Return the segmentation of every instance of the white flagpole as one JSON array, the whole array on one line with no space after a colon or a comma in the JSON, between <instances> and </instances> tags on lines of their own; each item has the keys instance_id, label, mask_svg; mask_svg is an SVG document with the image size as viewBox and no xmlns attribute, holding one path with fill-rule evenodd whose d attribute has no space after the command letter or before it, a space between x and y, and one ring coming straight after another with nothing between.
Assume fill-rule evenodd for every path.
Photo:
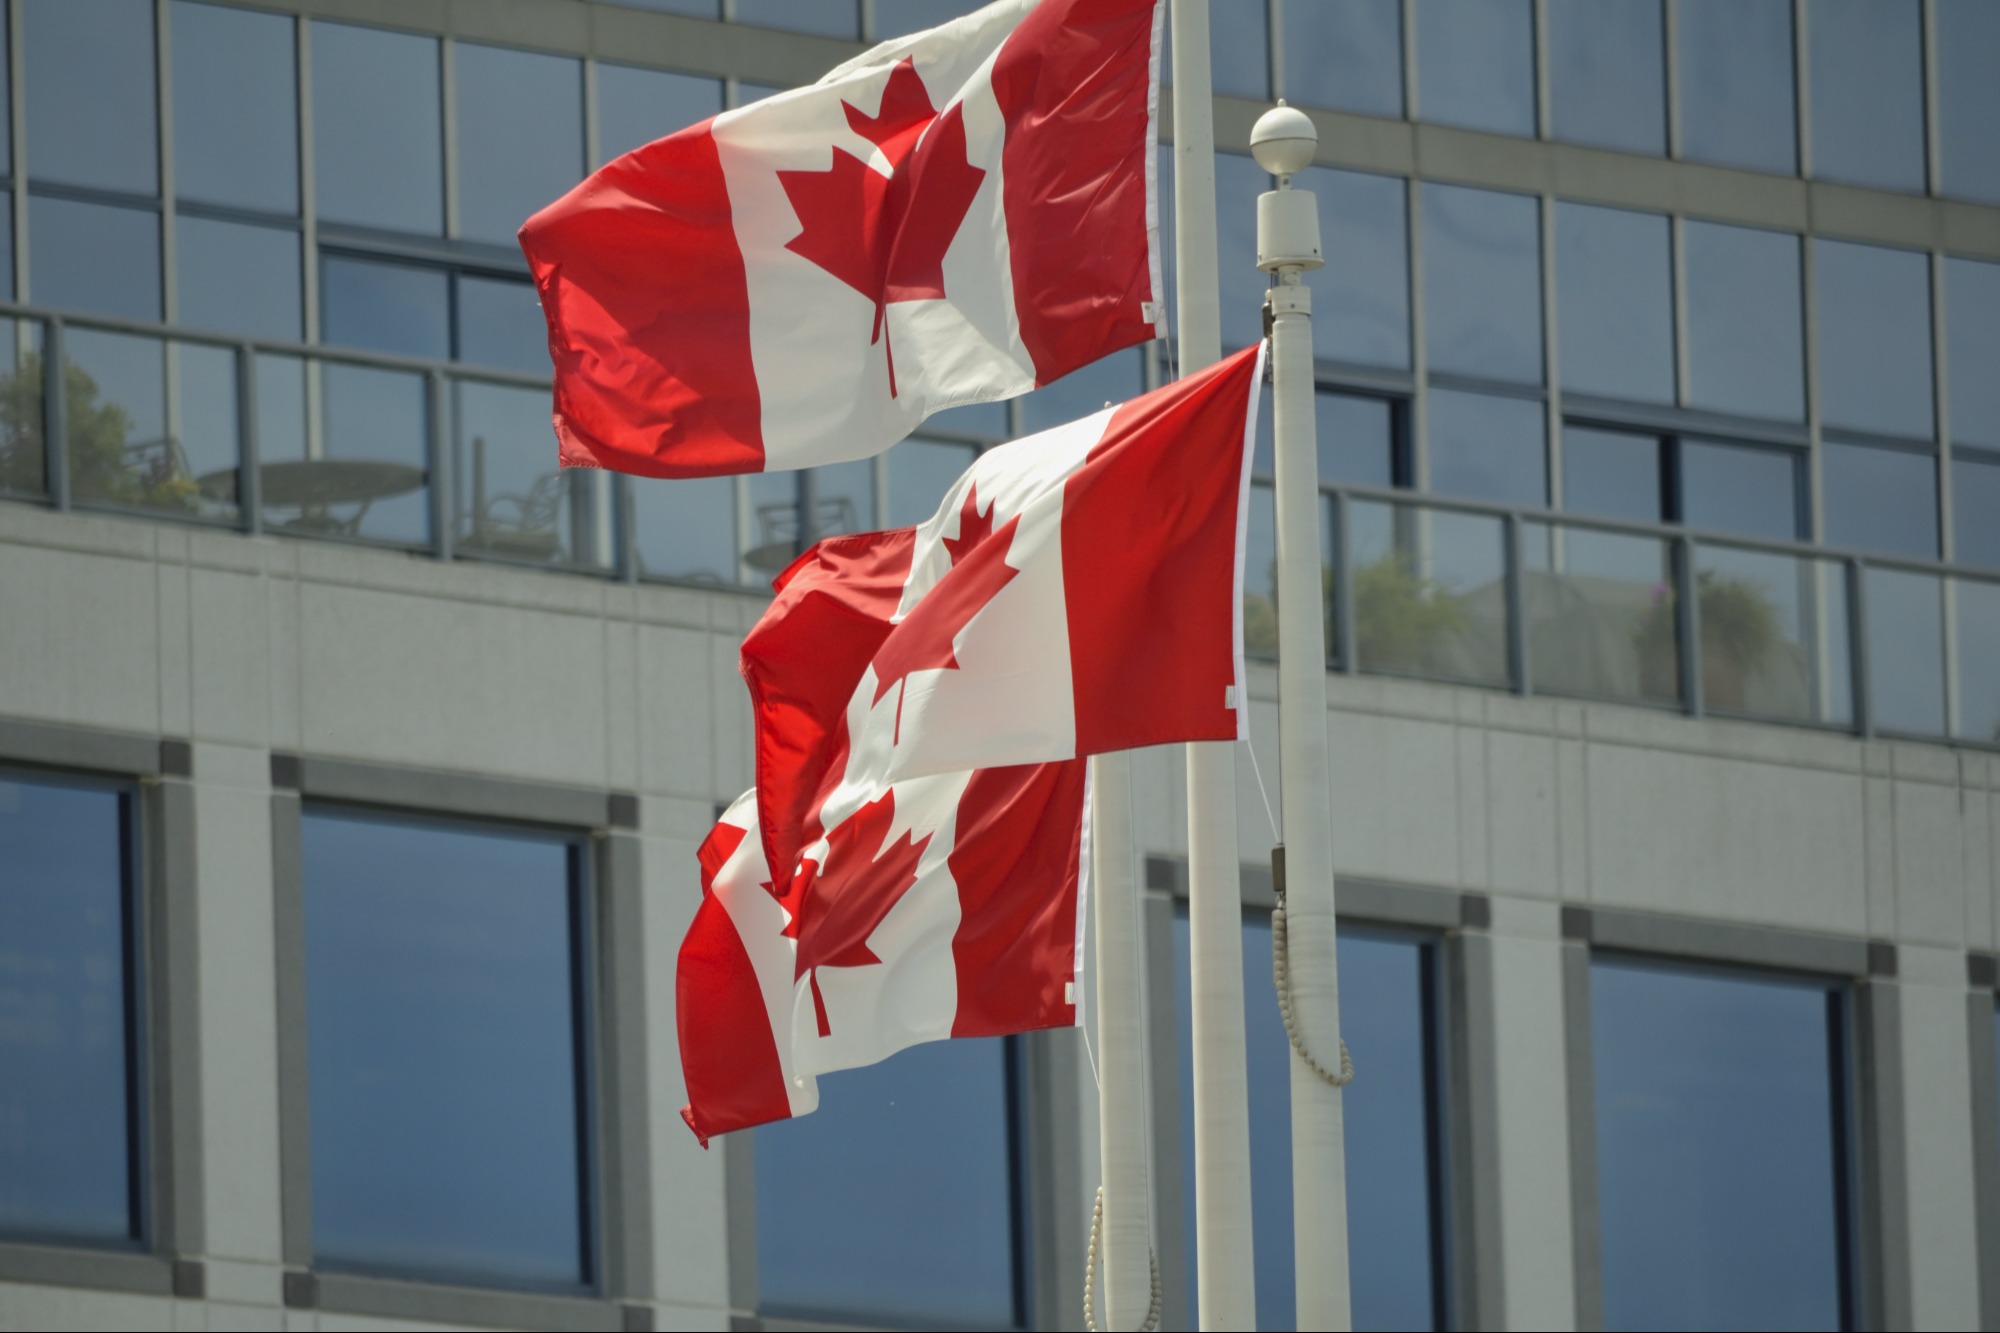
<instances>
[{"instance_id":1,"label":"white flagpole","mask_svg":"<svg viewBox=\"0 0 2000 1333\"><path fill-rule=\"evenodd\" d=\"M1279 277L1268 296L1273 328L1282 806L1285 842L1280 889L1288 944L1280 971L1280 1002L1294 1046L1291 1070L1297 1317L1299 1329L1348 1329L1351 1320L1341 1086L1348 1074L1339 1036L1334 885L1330 835L1324 612L1310 299L1301 274L1322 264L1315 197L1290 188L1290 176L1311 163L1318 138L1309 117L1283 105L1261 116L1251 135L1252 152L1280 186L1258 198L1258 267Z\"/></svg>"},{"instance_id":2,"label":"white flagpole","mask_svg":"<svg viewBox=\"0 0 2000 1333\"><path fill-rule=\"evenodd\" d=\"M1255 1320L1241 913L1234 746L1214 742L1188 744L1186 751L1188 816L1192 1063L1198 1327L1203 1330L1253 1328ZM1220 358L1220 329L1208 0L1172 0L1174 154L1178 361L1182 377L1205 368Z\"/></svg>"}]
</instances>

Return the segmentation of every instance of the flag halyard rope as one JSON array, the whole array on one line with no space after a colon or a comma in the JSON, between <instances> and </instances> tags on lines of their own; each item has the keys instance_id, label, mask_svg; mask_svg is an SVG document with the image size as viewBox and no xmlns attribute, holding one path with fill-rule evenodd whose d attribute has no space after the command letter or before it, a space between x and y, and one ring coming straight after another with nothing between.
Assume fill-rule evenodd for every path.
<instances>
[{"instance_id":1,"label":"flag halyard rope","mask_svg":"<svg viewBox=\"0 0 2000 1333\"><path fill-rule=\"evenodd\" d=\"M1339 1069L1337 1073L1322 1065L1308 1048L1296 1021L1291 990L1284 864L1284 850L1282 842L1273 850L1273 883L1275 903L1272 914L1273 980L1282 1021L1291 1046L1307 1068L1323 1081L1334 1087L1342 1087L1352 1082L1355 1076L1355 1069L1344 1040L1339 1041Z\"/></svg>"},{"instance_id":2,"label":"flag halyard rope","mask_svg":"<svg viewBox=\"0 0 2000 1333\"><path fill-rule=\"evenodd\" d=\"M1101 1184L1096 1192L1087 1260L1084 1291L1084 1322L1088 1333L1098 1333L1095 1312L1095 1279L1098 1268L1104 1204L1104 1190ZM1150 1301L1146 1318L1139 1327L1139 1333L1153 1333L1159 1326L1162 1310L1162 1293L1156 1252L1149 1243Z\"/></svg>"}]
</instances>

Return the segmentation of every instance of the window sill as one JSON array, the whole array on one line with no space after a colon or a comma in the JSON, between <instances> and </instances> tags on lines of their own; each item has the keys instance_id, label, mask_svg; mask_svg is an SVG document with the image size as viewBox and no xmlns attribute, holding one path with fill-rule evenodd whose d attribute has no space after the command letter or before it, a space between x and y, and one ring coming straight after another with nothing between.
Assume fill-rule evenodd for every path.
<instances>
[{"instance_id":1,"label":"window sill","mask_svg":"<svg viewBox=\"0 0 2000 1333\"><path fill-rule=\"evenodd\" d=\"M287 1307L400 1320L483 1325L576 1333L615 1332L652 1328L651 1311L643 1306L623 1306L607 1299L455 1286L352 1275L294 1272L285 1274L284 1299Z\"/></svg>"},{"instance_id":2,"label":"window sill","mask_svg":"<svg viewBox=\"0 0 2000 1333\"><path fill-rule=\"evenodd\" d=\"M137 1251L0 1242L0 1281L158 1295L200 1295L202 1272L200 1264L178 1263L160 1254ZM191 1285L197 1289L190 1293L185 1289Z\"/></svg>"}]
</instances>

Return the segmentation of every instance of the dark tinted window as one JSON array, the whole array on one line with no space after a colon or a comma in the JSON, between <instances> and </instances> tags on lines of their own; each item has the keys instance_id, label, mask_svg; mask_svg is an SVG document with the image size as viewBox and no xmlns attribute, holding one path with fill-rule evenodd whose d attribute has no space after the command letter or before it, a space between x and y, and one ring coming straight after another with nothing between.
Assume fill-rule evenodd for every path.
<instances>
[{"instance_id":1,"label":"dark tinted window","mask_svg":"<svg viewBox=\"0 0 2000 1333\"><path fill-rule=\"evenodd\" d=\"M1663 35L1663 21L1658 0L1550 0L1548 15L1553 133L1557 138L1632 152L1662 154L1666 148Z\"/></svg>"},{"instance_id":2,"label":"dark tinted window","mask_svg":"<svg viewBox=\"0 0 2000 1333\"><path fill-rule=\"evenodd\" d=\"M322 335L327 342L411 356L447 359L451 354L448 276L443 270L405 264L377 262L330 254L322 260Z\"/></svg>"},{"instance_id":3,"label":"dark tinted window","mask_svg":"<svg viewBox=\"0 0 2000 1333\"><path fill-rule=\"evenodd\" d=\"M1813 0L1807 27L1812 65L1810 87L1813 120L1812 165L1815 177L1922 193L1926 184L1920 6L1911 4L1884 4L1876 0Z\"/></svg>"},{"instance_id":4,"label":"dark tinted window","mask_svg":"<svg viewBox=\"0 0 2000 1333\"><path fill-rule=\"evenodd\" d=\"M1425 278L1426 333L1430 370L1539 384L1543 373L1538 201L1526 196L1426 183L1422 189Z\"/></svg>"},{"instance_id":5,"label":"dark tinted window","mask_svg":"<svg viewBox=\"0 0 2000 1333\"><path fill-rule=\"evenodd\" d=\"M1833 545L1929 559L1938 556L1937 470L1935 456L1924 452L1826 442L1822 446L1822 501L1825 523L1824 540Z\"/></svg>"},{"instance_id":6,"label":"dark tinted window","mask_svg":"<svg viewBox=\"0 0 2000 1333\"><path fill-rule=\"evenodd\" d=\"M45 197L29 198L30 253L29 266L32 295L37 305L150 321L161 318L161 284L159 216L152 211Z\"/></svg>"},{"instance_id":7,"label":"dark tinted window","mask_svg":"<svg viewBox=\"0 0 2000 1333\"><path fill-rule=\"evenodd\" d=\"M465 237L513 247L516 233L530 214L567 192L584 174L582 79L580 62L567 58L461 43L454 50L457 115L460 232Z\"/></svg>"},{"instance_id":8,"label":"dark tinted window","mask_svg":"<svg viewBox=\"0 0 2000 1333\"><path fill-rule=\"evenodd\" d=\"M281 16L177 0L172 10L175 192L181 198L290 215L298 211L299 188L296 59L293 20Z\"/></svg>"},{"instance_id":9,"label":"dark tinted window","mask_svg":"<svg viewBox=\"0 0 2000 1333\"><path fill-rule=\"evenodd\" d=\"M716 114L722 107L722 85L720 80L602 63L598 69L599 142L602 160L606 161Z\"/></svg>"},{"instance_id":10,"label":"dark tinted window","mask_svg":"<svg viewBox=\"0 0 2000 1333\"><path fill-rule=\"evenodd\" d=\"M1660 444L1658 437L1569 426L1563 431L1563 508L1576 512L1657 523L1667 517L1662 494Z\"/></svg>"},{"instance_id":11,"label":"dark tinted window","mask_svg":"<svg viewBox=\"0 0 2000 1333\"><path fill-rule=\"evenodd\" d=\"M1842 1165L1847 1151L1839 1108L1846 1095L1841 989L1829 984L1598 958L1591 965L1591 1017L1605 1328L1842 1327L1846 1293Z\"/></svg>"},{"instance_id":12,"label":"dark tinted window","mask_svg":"<svg viewBox=\"0 0 2000 1333\"><path fill-rule=\"evenodd\" d=\"M539 375L551 374L546 325L535 287L529 282L462 275L457 280L458 359Z\"/></svg>"},{"instance_id":13,"label":"dark tinted window","mask_svg":"<svg viewBox=\"0 0 2000 1333\"><path fill-rule=\"evenodd\" d=\"M1294 176L1294 187L1314 192L1319 202L1326 267L1307 274L1306 281L1314 293L1315 356L1402 369L1410 364L1411 346L1406 182L1400 179L1322 168L1311 168Z\"/></svg>"},{"instance_id":14,"label":"dark tinted window","mask_svg":"<svg viewBox=\"0 0 2000 1333\"><path fill-rule=\"evenodd\" d=\"M302 827L314 1258L317 1264L455 1277L511 1285L566 1287L592 1280L581 1165L579 965L577 847L558 839L309 809Z\"/></svg>"},{"instance_id":15,"label":"dark tinted window","mask_svg":"<svg viewBox=\"0 0 2000 1333\"><path fill-rule=\"evenodd\" d=\"M1994 77L1995 52L2000 52L2000 8L1982 0L1936 0L1938 73L1943 165L1942 184L1946 195L2000 204L2000 137L1991 132L2000 121L2000 80Z\"/></svg>"},{"instance_id":16,"label":"dark tinted window","mask_svg":"<svg viewBox=\"0 0 2000 1333\"><path fill-rule=\"evenodd\" d=\"M1546 506L1547 498L1543 404L1535 401L1433 389L1428 394L1429 489L1436 493L1532 507Z\"/></svg>"},{"instance_id":17,"label":"dark tinted window","mask_svg":"<svg viewBox=\"0 0 2000 1333\"><path fill-rule=\"evenodd\" d=\"M1659 402L1674 401L1675 379L1672 278L1668 219L1661 216L1566 203L1557 205L1557 266L1559 373L1566 390Z\"/></svg>"},{"instance_id":18,"label":"dark tinted window","mask_svg":"<svg viewBox=\"0 0 2000 1333\"><path fill-rule=\"evenodd\" d=\"M1403 83L1402 16L1400 0L1314 0L1284 6L1285 64L1285 96L1292 102L1399 118L1404 108Z\"/></svg>"},{"instance_id":19,"label":"dark tinted window","mask_svg":"<svg viewBox=\"0 0 2000 1333\"><path fill-rule=\"evenodd\" d=\"M1954 556L1956 562L2000 569L2000 458L1960 457L1953 462Z\"/></svg>"},{"instance_id":20,"label":"dark tinted window","mask_svg":"<svg viewBox=\"0 0 2000 1333\"><path fill-rule=\"evenodd\" d=\"M1424 120L1507 134L1533 136L1536 128L1533 18L1530 0L1486 0L1473 6L1453 0L1412 0L1417 6L1418 112Z\"/></svg>"},{"instance_id":21,"label":"dark tinted window","mask_svg":"<svg viewBox=\"0 0 2000 1333\"><path fill-rule=\"evenodd\" d=\"M1815 239L1814 246L1821 409L1827 425L1929 439L1934 432L1929 259L1923 253Z\"/></svg>"},{"instance_id":22,"label":"dark tinted window","mask_svg":"<svg viewBox=\"0 0 2000 1333\"><path fill-rule=\"evenodd\" d=\"M301 238L291 229L240 224L184 215L176 220L178 324L297 342L302 337Z\"/></svg>"},{"instance_id":23,"label":"dark tinted window","mask_svg":"<svg viewBox=\"0 0 2000 1333\"><path fill-rule=\"evenodd\" d=\"M1950 397L1950 430L1954 441L2000 448L2000 331L2000 264L1948 258L1945 262L1945 303L1947 330L1947 362Z\"/></svg>"},{"instance_id":24,"label":"dark tinted window","mask_svg":"<svg viewBox=\"0 0 2000 1333\"><path fill-rule=\"evenodd\" d=\"M928 1042L898 1053L881 1064L819 1076L820 1105L811 1115L755 1129L758 1290L762 1310L804 1317L934 1327L1018 1327L1016 1208L1020 1183L1012 1110L1016 1096L1010 1045L1003 1038Z\"/></svg>"},{"instance_id":25,"label":"dark tinted window","mask_svg":"<svg viewBox=\"0 0 2000 1333\"><path fill-rule=\"evenodd\" d=\"M1793 541L1807 537L1801 503L1804 462L1803 453L1782 449L1752 448L1684 438L1679 445L1681 519L1692 528Z\"/></svg>"},{"instance_id":26,"label":"dark tinted window","mask_svg":"<svg viewBox=\"0 0 2000 1333\"><path fill-rule=\"evenodd\" d=\"M1792 235L1690 221L1684 225L1690 404L1714 410L1793 420L1804 417L1804 398L1799 238Z\"/></svg>"},{"instance_id":27,"label":"dark tinted window","mask_svg":"<svg viewBox=\"0 0 2000 1333\"><path fill-rule=\"evenodd\" d=\"M1688 158L1787 174L1797 169L1792 0L1679 0L1676 6L1678 79L1680 87L1681 151Z\"/></svg>"},{"instance_id":28,"label":"dark tinted window","mask_svg":"<svg viewBox=\"0 0 2000 1333\"><path fill-rule=\"evenodd\" d=\"M1318 442L1318 469L1321 482L1389 488L1399 481L1394 411L1390 400L1321 391L1316 397L1316 423ZM1260 434L1269 419L1268 401L1259 413Z\"/></svg>"},{"instance_id":29,"label":"dark tinted window","mask_svg":"<svg viewBox=\"0 0 2000 1333\"><path fill-rule=\"evenodd\" d=\"M316 21L312 33L316 208L321 219L434 235L443 231L442 132L438 43L437 39Z\"/></svg>"},{"instance_id":30,"label":"dark tinted window","mask_svg":"<svg viewBox=\"0 0 2000 1333\"><path fill-rule=\"evenodd\" d=\"M1870 665L1868 681L1875 726L1885 730L1924 735L1943 735L1945 728L1943 580L1934 575L1872 566L1863 570L1867 612L1864 628ZM1992 679L1989 671L1975 680L1975 690Z\"/></svg>"},{"instance_id":31,"label":"dark tinted window","mask_svg":"<svg viewBox=\"0 0 2000 1333\"><path fill-rule=\"evenodd\" d=\"M0 974L0 1181L0 1235L60 1241L118 1241L135 1233L133 1165L134 1120L130 1057L129 838L126 798L113 789L0 773Z\"/></svg>"},{"instance_id":32,"label":"dark tinted window","mask_svg":"<svg viewBox=\"0 0 2000 1333\"><path fill-rule=\"evenodd\" d=\"M33 145L30 172L34 179L152 195L158 192L156 85L153 8L149 0L46 0L23 6L27 130Z\"/></svg>"}]
</instances>

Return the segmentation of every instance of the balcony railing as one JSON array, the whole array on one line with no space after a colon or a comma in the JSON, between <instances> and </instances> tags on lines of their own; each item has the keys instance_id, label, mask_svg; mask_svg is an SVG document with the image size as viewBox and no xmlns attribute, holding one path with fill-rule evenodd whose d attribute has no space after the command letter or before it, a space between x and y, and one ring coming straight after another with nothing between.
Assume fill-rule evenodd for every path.
<instances>
[{"instance_id":1,"label":"balcony railing","mask_svg":"<svg viewBox=\"0 0 2000 1333\"><path fill-rule=\"evenodd\" d=\"M1334 670L1411 677L1852 732L2000 746L2000 578L1930 562L1355 487L1324 490L1328 640ZM633 504L632 478L555 467L546 377L352 350L206 334L0 304L0 496L66 508L118 511L237 530L375 545L629 580L650 576ZM796 548L872 513L889 480L880 472L846 483L857 504L775 476L648 490L647 525L680 523L718 551L675 558L677 580L756 589ZM1276 645L1268 494L1260 480L1246 575L1246 643L1254 655Z\"/></svg>"}]
</instances>

